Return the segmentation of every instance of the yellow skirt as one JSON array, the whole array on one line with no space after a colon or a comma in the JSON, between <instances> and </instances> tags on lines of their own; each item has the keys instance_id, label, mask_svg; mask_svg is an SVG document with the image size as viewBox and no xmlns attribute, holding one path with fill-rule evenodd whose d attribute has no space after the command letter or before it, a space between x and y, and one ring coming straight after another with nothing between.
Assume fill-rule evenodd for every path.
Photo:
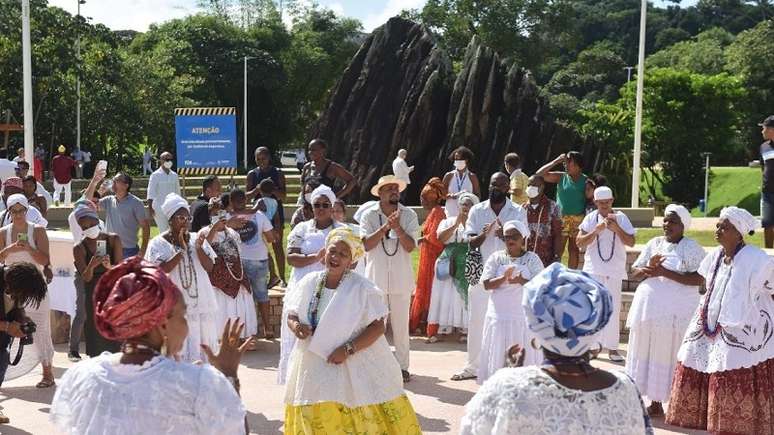
<instances>
[{"instance_id":1,"label":"yellow skirt","mask_svg":"<svg viewBox=\"0 0 774 435\"><path fill-rule=\"evenodd\" d=\"M335 402L323 402L312 405L296 406L286 405L284 433L292 435L331 434L361 434L366 435L375 434L410 435L422 433L416 415L407 396L403 395L395 399L379 404L350 408Z\"/></svg>"}]
</instances>

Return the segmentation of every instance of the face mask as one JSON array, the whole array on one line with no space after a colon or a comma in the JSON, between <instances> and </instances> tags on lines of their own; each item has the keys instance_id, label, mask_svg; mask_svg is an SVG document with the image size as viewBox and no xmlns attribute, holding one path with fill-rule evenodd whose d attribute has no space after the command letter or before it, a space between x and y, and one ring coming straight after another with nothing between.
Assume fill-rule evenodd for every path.
<instances>
[{"instance_id":1,"label":"face mask","mask_svg":"<svg viewBox=\"0 0 774 435\"><path fill-rule=\"evenodd\" d=\"M539 188L536 186L528 186L526 189L526 193L529 198L536 198L539 194Z\"/></svg>"},{"instance_id":2,"label":"face mask","mask_svg":"<svg viewBox=\"0 0 774 435\"><path fill-rule=\"evenodd\" d=\"M310 204L312 203L312 197L311 193L305 193L304 196L305 201Z\"/></svg>"},{"instance_id":3,"label":"face mask","mask_svg":"<svg viewBox=\"0 0 774 435\"><path fill-rule=\"evenodd\" d=\"M99 236L100 232L100 229L98 225L91 227L83 231L83 236L90 239L95 239Z\"/></svg>"},{"instance_id":4,"label":"face mask","mask_svg":"<svg viewBox=\"0 0 774 435\"><path fill-rule=\"evenodd\" d=\"M489 194L489 199L491 203L499 204L505 201L507 194L498 190L492 190Z\"/></svg>"},{"instance_id":5,"label":"face mask","mask_svg":"<svg viewBox=\"0 0 774 435\"><path fill-rule=\"evenodd\" d=\"M171 161L165 161L163 164L164 168L169 169L171 169L173 165L173 162Z\"/></svg>"},{"instance_id":6,"label":"face mask","mask_svg":"<svg viewBox=\"0 0 774 435\"><path fill-rule=\"evenodd\" d=\"M455 160L454 163L454 167L458 170L464 170L466 167L466 161L464 160Z\"/></svg>"}]
</instances>

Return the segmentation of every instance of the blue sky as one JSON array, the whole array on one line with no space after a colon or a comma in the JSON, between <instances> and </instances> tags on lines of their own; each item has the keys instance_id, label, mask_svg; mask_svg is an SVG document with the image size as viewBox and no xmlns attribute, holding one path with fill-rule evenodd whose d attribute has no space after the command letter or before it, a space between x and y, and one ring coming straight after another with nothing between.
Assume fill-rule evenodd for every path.
<instances>
[{"instance_id":1,"label":"blue sky","mask_svg":"<svg viewBox=\"0 0 774 435\"><path fill-rule=\"evenodd\" d=\"M92 17L94 22L102 23L113 29L131 29L141 31L146 31L150 24L186 16L197 12L196 0L88 0L81 10L84 16ZM331 9L340 14L357 18L362 22L365 30L370 31L404 9L421 8L427 0L318 0L318 4ZM49 0L50 5L59 6L74 14L76 10L77 0ZM682 4L687 5L695 4L697 0L684 0ZM662 5L667 3L663 0L655 0L656 4Z\"/></svg>"}]
</instances>

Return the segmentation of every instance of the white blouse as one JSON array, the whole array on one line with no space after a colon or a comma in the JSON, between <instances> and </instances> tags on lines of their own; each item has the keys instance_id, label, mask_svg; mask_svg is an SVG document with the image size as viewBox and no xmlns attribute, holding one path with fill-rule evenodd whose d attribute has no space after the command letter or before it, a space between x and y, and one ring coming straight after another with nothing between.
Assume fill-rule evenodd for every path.
<instances>
[{"instance_id":1,"label":"white blouse","mask_svg":"<svg viewBox=\"0 0 774 435\"><path fill-rule=\"evenodd\" d=\"M176 362L168 358L157 357L142 366L118 364L119 354L104 353L98 357L82 361L66 371L58 384L51 408L50 419L57 429L68 434L111 435L156 434L206 434L221 435L245 433L245 408L234 388L225 376L210 365L197 365Z\"/></svg>"},{"instance_id":2,"label":"white blouse","mask_svg":"<svg viewBox=\"0 0 774 435\"><path fill-rule=\"evenodd\" d=\"M616 383L605 389L587 392L567 388L557 382L536 365L527 367L501 369L489 378L466 406L466 413L462 420L461 435L504 435L508 434L573 435L632 435L653 434L653 430L636 386L628 376L620 372L610 372L617 377Z\"/></svg>"},{"instance_id":3,"label":"white blouse","mask_svg":"<svg viewBox=\"0 0 774 435\"><path fill-rule=\"evenodd\" d=\"M526 252L520 257L512 258L504 250L495 252L486 261L481 278L482 283L487 280L502 276L507 268L512 266L524 279L529 280L541 272L544 267L538 255L533 252ZM486 316L502 320L509 320L524 317L524 310L522 306L523 286L519 284L510 284L506 283L501 286L492 290L489 298Z\"/></svg>"}]
</instances>

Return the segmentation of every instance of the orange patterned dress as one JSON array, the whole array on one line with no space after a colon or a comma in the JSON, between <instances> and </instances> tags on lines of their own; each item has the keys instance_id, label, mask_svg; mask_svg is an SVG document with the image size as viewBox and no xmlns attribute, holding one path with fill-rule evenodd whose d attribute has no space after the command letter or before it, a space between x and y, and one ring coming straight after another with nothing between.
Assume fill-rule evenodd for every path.
<instances>
[{"instance_id":1,"label":"orange patterned dress","mask_svg":"<svg viewBox=\"0 0 774 435\"><path fill-rule=\"evenodd\" d=\"M410 331L415 331L421 324L426 322L428 314L436 260L444 248L444 244L437 239L437 229L441 221L447 217L442 206L435 206L428 215L422 226L422 233L425 241L419 246L419 261L416 286L410 312Z\"/></svg>"}]
</instances>

